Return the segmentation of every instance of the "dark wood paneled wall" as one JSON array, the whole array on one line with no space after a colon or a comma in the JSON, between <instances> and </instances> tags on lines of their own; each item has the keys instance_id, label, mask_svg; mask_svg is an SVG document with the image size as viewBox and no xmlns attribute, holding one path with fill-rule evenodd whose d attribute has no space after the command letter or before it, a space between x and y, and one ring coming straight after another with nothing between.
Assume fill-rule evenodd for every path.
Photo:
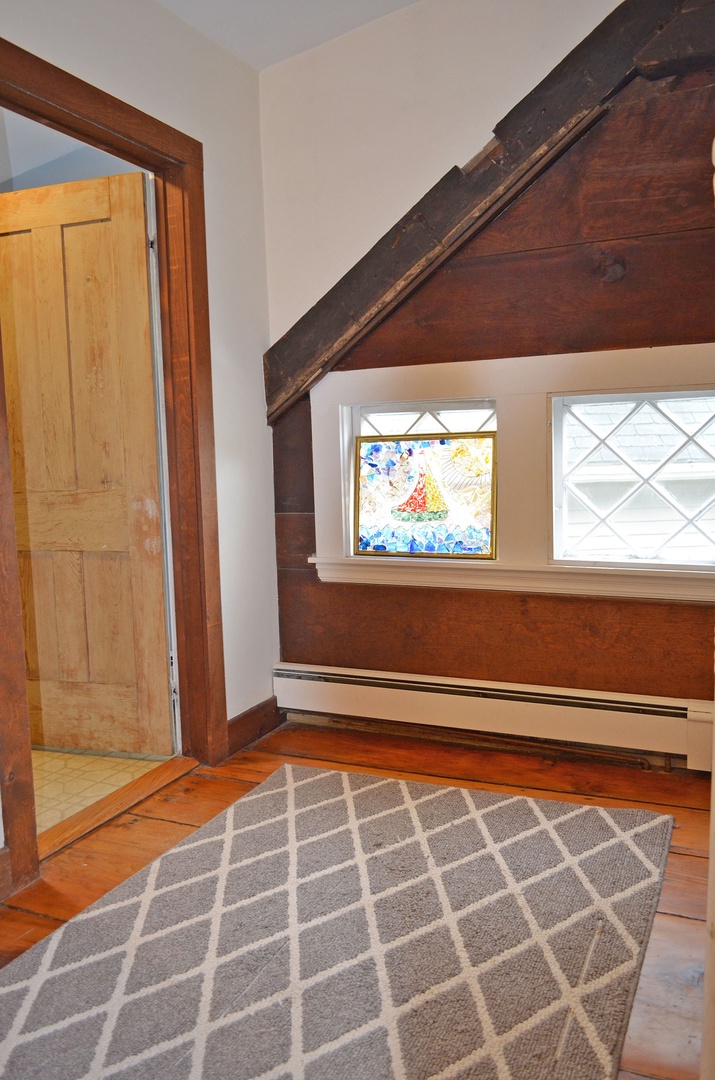
<instances>
[{"instance_id":1,"label":"dark wood paneled wall","mask_svg":"<svg viewBox=\"0 0 715 1080\"><path fill-rule=\"evenodd\" d=\"M468 243L345 357L341 369L648 346L715 340L715 213L713 209L711 149L715 111L715 71L651 83L638 79L620 93L609 114L502 215ZM323 584L306 561L315 548L309 400L303 398L274 427L282 659L288 661L700 698L713 696L713 605L439 589Z\"/></svg>"},{"instance_id":2,"label":"dark wood paneled wall","mask_svg":"<svg viewBox=\"0 0 715 1080\"><path fill-rule=\"evenodd\" d=\"M715 305L712 301L715 272L715 214L713 210L711 150L715 115L715 76L715 72L650 84L638 79L623 92L611 112L592 129L514 204L467 244L350 353L338 367L345 369L674 344L715 340Z\"/></svg>"}]
</instances>

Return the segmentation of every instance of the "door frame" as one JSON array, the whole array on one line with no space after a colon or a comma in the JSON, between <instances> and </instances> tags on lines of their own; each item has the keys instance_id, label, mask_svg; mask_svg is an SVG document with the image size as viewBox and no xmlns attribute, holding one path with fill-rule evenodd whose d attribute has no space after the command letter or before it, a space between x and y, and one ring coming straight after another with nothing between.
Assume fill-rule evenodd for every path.
<instances>
[{"instance_id":1,"label":"door frame","mask_svg":"<svg viewBox=\"0 0 715 1080\"><path fill-rule=\"evenodd\" d=\"M4 842L0 850L0 898L36 877L38 861L32 763L19 571L14 518L14 506L2 355L0 349L0 700L3 704L0 719L0 797L2 801Z\"/></svg>"},{"instance_id":2,"label":"door frame","mask_svg":"<svg viewBox=\"0 0 715 1080\"><path fill-rule=\"evenodd\" d=\"M183 753L213 765L227 757L228 743L218 549L218 525L209 332L202 147L201 143L0 37L0 105L153 172L155 178L169 490ZM12 821L17 836L34 834L34 809L23 784L12 784L9 775L29 753L29 724L13 744L15 725L0 744L0 785L5 823ZM24 673L24 651L7 649L0 658L0 686L18 683L20 659ZM15 526L0 519L1 574L17 575L7 541ZM15 590L0 588L0 627L9 627L17 621ZM14 886L27 874L27 857L23 871L13 872Z\"/></svg>"}]
</instances>

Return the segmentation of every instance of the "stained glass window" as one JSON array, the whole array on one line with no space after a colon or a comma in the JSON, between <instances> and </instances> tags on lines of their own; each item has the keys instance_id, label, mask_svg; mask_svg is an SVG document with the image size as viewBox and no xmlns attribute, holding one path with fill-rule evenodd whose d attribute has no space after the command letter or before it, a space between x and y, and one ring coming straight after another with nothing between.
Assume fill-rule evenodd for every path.
<instances>
[{"instance_id":1,"label":"stained glass window","mask_svg":"<svg viewBox=\"0 0 715 1080\"><path fill-rule=\"evenodd\" d=\"M416 412L409 417L412 432L401 436L361 435L356 439L356 480L354 553L361 554L436 557L495 558L495 432L420 431L425 414ZM394 425L395 417L390 415L387 422Z\"/></svg>"},{"instance_id":2,"label":"stained glass window","mask_svg":"<svg viewBox=\"0 0 715 1080\"><path fill-rule=\"evenodd\" d=\"M711 392L660 393L632 395L585 396L554 399L554 426L555 558L612 562L644 561L670 565L715 564L715 395Z\"/></svg>"}]
</instances>

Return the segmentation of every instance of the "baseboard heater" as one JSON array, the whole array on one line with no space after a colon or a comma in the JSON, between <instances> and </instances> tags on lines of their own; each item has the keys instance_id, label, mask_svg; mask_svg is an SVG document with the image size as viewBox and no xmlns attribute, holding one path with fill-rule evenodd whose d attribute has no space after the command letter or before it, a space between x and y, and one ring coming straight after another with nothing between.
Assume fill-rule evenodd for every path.
<instances>
[{"instance_id":1,"label":"baseboard heater","mask_svg":"<svg viewBox=\"0 0 715 1080\"><path fill-rule=\"evenodd\" d=\"M686 757L688 768L710 771L712 764L712 742L714 705L713 701L622 694L558 687L430 677L411 674L281 663L274 668L274 690L279 708L341 716L361 717L477 731L488 733L656 752Z\"/></svg>"}]
</instances>

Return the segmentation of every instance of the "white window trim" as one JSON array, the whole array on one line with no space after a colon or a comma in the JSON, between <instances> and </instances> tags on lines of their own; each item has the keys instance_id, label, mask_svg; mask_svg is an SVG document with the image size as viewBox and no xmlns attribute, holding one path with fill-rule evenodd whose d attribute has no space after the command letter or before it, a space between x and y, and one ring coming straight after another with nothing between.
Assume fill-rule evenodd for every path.
<instances>
[{"instance_id":1,"label":"white window trim","mask_svg":"<svg viewBox=\"0 0 715 1080\"><path fill-rule=\"evenodd\" d=\"M709 570L610 566L555 561L549 556L552 548L550 397L589 393L624 393L639 391L711 389L715 383L715 344L700 344L656 348L373 369L329 373L311 392L317 554L312 559L322 581L631 597L714 602L715 572ZM351 555L352 486L343 462L352 462L354 448L350 415L353 406L362 405L496 397L498 414L497 557L495 561Z\"/></svg>"}]
</instances>

